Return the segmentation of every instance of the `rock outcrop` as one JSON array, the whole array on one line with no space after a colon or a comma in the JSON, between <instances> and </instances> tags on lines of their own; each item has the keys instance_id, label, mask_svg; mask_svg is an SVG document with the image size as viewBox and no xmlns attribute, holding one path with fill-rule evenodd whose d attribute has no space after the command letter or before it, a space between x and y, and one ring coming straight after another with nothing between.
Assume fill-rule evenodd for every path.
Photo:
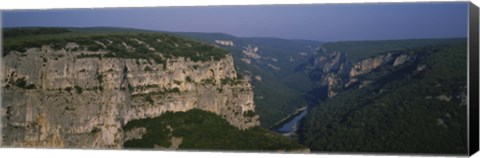
<instances>
[{"instance_id":1,"label":"rock outcrop","mask_svg":"<svg viewBox=\"0 0 480 158\"><path fill-rule=\"evenodd\" d=\"M349 75L350 78L361 75L365 74L377 68L390 62L394 59L393 55L390 53L386 53L388 54L383 54L375 56L370 58L364 59L354 64L350 70ZM397 58L403 58L401 59L395 59L396 63L395 61L394 66L398 65L406 61L402 59L405 58L402 56ZM402 60L401 62L397 62L397 60Z\"/></svg>"},{"instance_id":2,"label":"rock outcrop","mask_svg":"<svg viewBox=\"0 0 480 158\"><path fill-rule=\"evenodd\" d=\"M346 58L345 53L339 52L326 53L325 50L319 50L322 51L318 53L313 57L310 60L303 69L304 69L305 73L309 76L311 80L317 82L319 85L327 88L327 96L332 97L336 95L336 93L334 90L335 87L343 83L343 77L350 67L351 63L347 62Z\"/></svg>"},{"instance_id":3,"label":"rock outcrop","mask_svg":"<svg viewBox=\"0 0 480 158\"><path fill-rule=\"evenodd\" d=\"M234 45L233 41L229 40L215 40L215 43L225 46L234 46Z\"/></svg>"},{"instance_id":4,"label":"rock outcrop","mask_svg":"<svg viewBox=\"0 0 480 158\"><path fill-rule=\"evenodd\" d=\"M246 57L258 60L262 58L259 54L259 52L258 54L259 48L255 46L248 45L247 48L246 46L242 52L242 54Z\"/></svg>"},{"instance_id":5,"label":"rock outcrop","mask_svg":"<svg viewBox=\"0 0 480 158\"><path fill-rule=\"evenodd\" d=\"M318 50L317 54L308 61L301 69L309 76L311 80L317 82L318 86L327 88L327 97L334 97L337 93L335 90L354 86L357 88L362 88L374 82L369 80L362 79L362 75L365 75L383 66L390 66L395 67L408 62L416 58L415 52L391 52L381 53L375 56L365 58L353 63L347 59L347 54L343 52L335 51L330 52L324 48ZM422 71L425 67L423 66L419 66L417 71Z\"/></svg>"},{"instance_id":6,"label":"rock outcrop","mask_svg":"<svg viewBox=\"0 0 480 158\"><path fill-rule=\"evenodd\" d=\"M196 108L216 113L224 118L231 124L239 128L244 129L259 125L258 116L249 117L242 114L254 110L253 93L249 81L238 79L231 54L220 60L200 61L194 62L187 58L181 57L167 59L164 63L157 63L153 60L147 59L112 58L103 58L98 55L109 53L105 51L89 51L82 49L53 49L49 46L45 45L40 48L30 48L24 53L12 51L2 59L2 90L1 118L2 138L1 145L13 147L46 147L61 148L65 147L86 148L121 148L126 138L131 139L132 134L125 134L121 126L131 120L158 116L167 111L185 111ZM66 47L80 48L76 43L69 43Z\"/></svg>"}]
</instances>

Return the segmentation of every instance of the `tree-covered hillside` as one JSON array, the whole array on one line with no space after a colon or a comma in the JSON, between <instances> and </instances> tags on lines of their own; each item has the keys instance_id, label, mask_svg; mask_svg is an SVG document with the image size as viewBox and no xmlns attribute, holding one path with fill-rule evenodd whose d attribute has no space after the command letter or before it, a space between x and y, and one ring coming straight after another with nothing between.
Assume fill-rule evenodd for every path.
<instances>
[{"instance_id":1,"label":"tree-covered hillside","mask_svg":"<svg viewBox=\"0 0 480 158\"><path fill-rule=\"evenodd\" d=\"M408 49L402 51L413 51L419 55L417 59L397 67L383 67L365 76L375 82L363 88L347 90L311 109L302 124L300 135L300 141L315 151L367 152L410 153L465 154L467 149L466 124L467 108L465 104L467 80L467 57L465 40L452 42L446 41L440 45Z\"/></svg>"},{"instance_id":2,"label":"tree-covered hillside","mask_svg":"<svg viewBox=\"0 0 480 158\"><path fill-rule=\"evenodd\" d=\"M347 59L353 62L358 61L362 59L377 55L377 54L389 51L395 51L415 48L418 47L435 45L442 44L446 44L454 42L458 43L459 42L463 42L461 38L454 38L450 39L416 39L394 40L367 41L352 41L332 42L323 44L321 48L325 48L328 51L338 51L347 53Z\"/></svg>"},{"instance_id":3,"label":"tree-covered hillside","mask_svg":"<svg viewBox=\"0 0 480 158\"><path fill-rule=\"evenodd\" d=\"M307 149L293 140L257 127L245 130L241 130L233 126L216 114L196 109L184 112L167 112L158 117L154 118L143 119L130 121L124 126L124 130L130 130L136 128L146 128L146 134L140 139L135 139L124 142L124 147L129 148L169 148L173 144L180 149L192 149L196 150L200 149L215 150L241 150L272 151L283 150L287 151Z\"/></svg>"}]
</instances>

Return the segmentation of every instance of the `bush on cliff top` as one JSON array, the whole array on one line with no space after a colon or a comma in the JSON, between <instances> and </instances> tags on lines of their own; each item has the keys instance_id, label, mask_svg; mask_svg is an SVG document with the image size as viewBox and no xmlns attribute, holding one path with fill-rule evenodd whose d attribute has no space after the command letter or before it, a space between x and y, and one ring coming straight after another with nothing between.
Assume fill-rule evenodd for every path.
<instances>
[{"instance_id":1,"label":"bush on cliff top","mask_svg":"<svg viewBox=\"0 0 480 158\"><path fill-rule=\"evenodd\" d=\"M151 59L159 63L164 63L167 58L184 57L194 61L199 61L218 60L225 57L227 51L210 45L195 41L188 40L161 33L101 33L89 34L73 32L67 32L47 34L40 34L28 33L22 34L22 28L17 28L15 35L4 39L4 56L13 51L24 52L29 48L39 48L43 46L49 46L56 50L66 49L66 44L72 42L80 45L80 51L97 51L101 50L109 52L99 57L114 58L136 58ZM90 57L88 56L78 56L81 57Z\"/></svg>"}]
</instances>

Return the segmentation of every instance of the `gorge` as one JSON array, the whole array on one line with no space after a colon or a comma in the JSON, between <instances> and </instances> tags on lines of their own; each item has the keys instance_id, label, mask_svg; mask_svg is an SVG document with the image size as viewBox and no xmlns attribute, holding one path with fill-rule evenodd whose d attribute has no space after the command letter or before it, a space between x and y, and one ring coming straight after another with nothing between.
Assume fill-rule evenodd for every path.
<instances>
[{"instance_id":1,"label":"gorge","mask_svg":"<svg viewBox=\"0 0 480 158\"><path fill-rule=\"evenodd\" d=\"M313 152L320 151L398 151L419 152L414 147L432 152L463 153L464 138L462 134L465 106L465 84L463 38L449 39L395 40L376 41L324 42L304 40L292 40L272 38L247 38L218 33L195 33L159 32L146 30L79 28L59 28L34 30L35 34L29 34L29 28L11 28L6 30L2 63L1 145L12 147L89 148L192 149L256 150ZM415 138L405 137L398 146L384 144L397 138L398 132L416 132ZM456 148L448 148L442 143L428 144L432 140L454 141ZM448 137L432 137L421 134L432 133ZM418 132L409 130L407 124L411 124ZM104 30L122 30L113 32ZM370 145L361 145L368 141Z\"/></svg>"},{"instance_id":2,"label":"gorge","mask_svg":"<svg viewBox=\"0 0 480 158\"><path fill-rule=\"evenodd\" d=\"M161 33L93 34L79 35L67 33L63 34L45 34L33 40L31 36L7 37L5 43L5 49L2 60L2 133L2 146L19 147L84 148L122 148L125 141L140 137L146 132L139 132L124 131L124 126L133 120L139 120L158 117L167 112L184 112L195 109L211 112L225 120L232 126L242 131L259 126L258 115L254 113L255 107L251 86L247 78L239 77L234 67L232 56L226 51L199 42L186 40ZM304 148L295 145L295 149ZM153 131L147 130L147 134Z\"/></svg>"}]
</instances>

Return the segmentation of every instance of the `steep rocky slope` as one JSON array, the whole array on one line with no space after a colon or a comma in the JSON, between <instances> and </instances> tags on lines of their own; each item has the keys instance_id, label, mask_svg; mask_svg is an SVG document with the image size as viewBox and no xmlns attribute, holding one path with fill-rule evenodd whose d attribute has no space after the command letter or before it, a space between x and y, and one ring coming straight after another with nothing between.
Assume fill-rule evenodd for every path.
<instances>
[{"instance_id":1,"label":"steep rocky slope","mask_svg":"<svg viewBox=\"0 0 480 158\"><path fill-rule=\"evenodd\" d=\"M352 61L347 60L347 53L337 51L329 52L322 48L315 56L311 58L309 62L304 65L303 70L309 76L311 80L317 82L318 89L323 89L323 96L318 96L321 98L330 98L336 95L341 90L349 88L360 88L369 84L374 81L363 78L362 76L371 72L379 68L388 66L395 67L404 63L413 61L419 56L413 52L407 52L395 51L382 53L372 57L365 58L356 62L352 63Z\"/></svg>"},{"instance_id":2,"label":"steep rocky slope","mask_svg":"<svg viewBox=\"0 0 480 158\"><path fill-rule=\"evenodd\" d=\"M214 47L191 41L187 41L171 36L160 34L142 35L132 34L122 35L117 34L112 36L104 35L74 36L47 36L34 38L26 37L6 38L4 56L2 60L2 101L1 112L2 138L1 145L20 147L44 147L121 148L126 137L121 127L131 120L160 116L167 111L186 111L194 108L212 112L221 116L237 128L244 129L259 125L258 116L243 114L252 113L255 107L250 83L242 78L237 78L232 56Z\"/></svg>"},{"instance_id":3,"label":"steep rocky slope","mask_svg":"<svg viewBox=\"0 0 480 158\"><path fill-rule=\"evenodd\" d=\"M369 75L373 72L386 68L395 69L405 64L414 62L421 58L424 58L424 54L419 53L414 50L424 47L434 47L456 43L463 42L461 38L454 38L450 39L426 39L404 40L367 41L335 42L324 44L308 61L297 67L297 71L304 72L316 84L313 89L308 92L307 98L316 104L334 96L345 90L358 88L362 88L375 82ZM417 69L424 69L425 67L421 65Z\"/></svg>"}]
</instances>

